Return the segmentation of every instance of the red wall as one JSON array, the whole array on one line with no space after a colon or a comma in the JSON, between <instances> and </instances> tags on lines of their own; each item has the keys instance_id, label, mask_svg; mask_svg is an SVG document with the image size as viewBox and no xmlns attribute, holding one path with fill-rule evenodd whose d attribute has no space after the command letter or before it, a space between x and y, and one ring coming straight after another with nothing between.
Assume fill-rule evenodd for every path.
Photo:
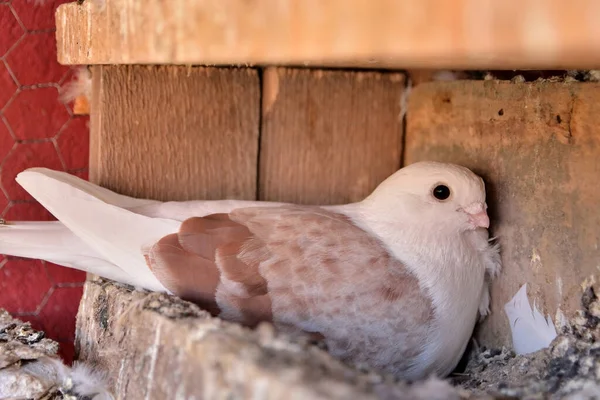
<instances>
[{"instance_id":1,"label":"red wall","mask_svg":"<svg viewBox=\"0 0 600 400\"><path fill-rule=\"evenodd\" d=\"M40 166L67 171L87 178L88 154L88 117L72 116L72 105L60 102L58 88L73 77L73 71L57 63L54 30L54 11L57 6L71 0L48 0L37 6L34 0L0 0L0 213L5 220L49 220L54 219L14 182L16 174L29 167ZM19 318L30 321L35 328L44 330L48 337L61 342L61 355L69 362L73 356L74 324L85 274L40 261L4 257L0 255L0 306Z\"/></svg>"}]
</instances>

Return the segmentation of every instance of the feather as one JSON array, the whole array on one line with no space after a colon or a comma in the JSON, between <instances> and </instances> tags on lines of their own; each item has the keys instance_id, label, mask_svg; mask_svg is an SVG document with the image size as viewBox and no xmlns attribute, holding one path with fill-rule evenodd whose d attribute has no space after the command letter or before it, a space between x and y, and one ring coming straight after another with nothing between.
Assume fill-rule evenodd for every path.
<instances>
[{"instance_id":1,"label":"feather","mask_svg":"<svg viewBox=\"0 0 600 400\"><path fill-rule=\"evenodd\" d=\"M60 92L60 100L66 103L73 101L78 97L83 96L89 99L91 98L92 84L92 79L90 71L87 66L75 68L75 76L73 80L61 87Z\"/></svg>"},{"instance_id":2,"label":"feather","mask_svg":"<svg viewBox=\"0 0 600 400\"><path fill-rule=\"evenodd\" d=\"M117 264L108 260L103 254L81 239L60 221L50 222L11 222L0 225L0 254L45 260L66 267L89 272L110 279L135 286L150 289L156 289L156 285L147 285L140 278L140 274L129 268L125 270ZM43 186L37 188L37 181L45 177L49 179L44 185L49 186L57 184L67 185L66 191L82 192L104 203L110 204L149 218L168 219L183 221L188 218L220 212L228 212L239 207L278 205L280 203L271 203L235 200L210 201L162 202L151 200L134 198L116 193L67 173L43 168L32 168L19 175L18 181L32 188L33 192L43 190ZM139 248L134 248L135 253L143 254Z\"/></svg>"},{"instance_id":3,"label":"feather","mask_svg":"<svg viewBox=\"0 0 600 400\"><path fill-rule=\"evenodd\" d=\"M106 384L106 374L93 369L88 365L76 361L71 369L58 359L50 357L43 357L32 363L25 364L23 368L27 373L40 379L46 382L64 394L73 396L78 399L83 398L93 400L113 400L114 398L110 392Z\"/></svg>"},{"instance_id":4,"label":"feather","mask_svg":"<svg viewBox=\"0 0 600 400\"><path fill-rule=\"evenodd\" d=\"M149 265L162 282L177 295L189 299L205 299L213 295L221 311L219 317L253 327L264 321L272 322L279 328L289 326L305 332L323 335L331 352L338 357L368 362L382 368L402 369L405 374L414 374L412 362L389 363L389 359L409 350L420 354L432 308L428 297L422 292L414 275L407 271L406 266L393 258L379 241L357 226L347 215L326 210L320 207L289 205L278 207L255 207L235 210L228 214L219 214L186 220L177 234L163 238L150 252ZM373 342L390 349L382 359L374 360L372 350L368 344ZM216 287L207 285L212 271L220 271L220 282ZM354 332L351 336L341 332Z\"/></svg>"},{"instance_id":5,"label":"feather","mask_svg":"<svg viewBox=\"0 0 600 400\"><path fill-rule=\"evenodd\" d=\"M286 205L285 203L242 200L200 200L163 202L154 200L135 198L119 194L70 174L41 167L27 169L19 175L32 173L40 174L78 189L102 201L148 217L169 219L178 221L182 221L194 217L199 217L219 213L228 213L237 208L276 206Z\"/></svg>"},{"instance_id":6,"label":"feather","mask_svg":"<svg viewBox=\"0 0 600 400\"><path fill-rule=\"evenodd\" d=\"M504 308L510 323L514 350L518 354L526 354L534 352L547 347L557 335L556 330L549 315L545 319L534 304L533 311L530 305L526 290L527 284L524 284L510 301L505 304Z\"/></svg>"},{"instance_id":7,"label":"feather","mask_svg":"<svg viewBox=\"0 0 600 400\"><path fill-rule=\"evenodd\" d=\"M91 184L87 186L82 184L83 180L72 182L56 178L46 170L30 169L19 174L16 179L19 184L80 239L114 265L126 268L129 275L136 277L136 285L150 290L165 291L164 287L156 278L148 268L142 250L149 247L161 238L178 230L180 223L172 220L157 218L151 218L140 215L106 202L113 199L117 202L126 200L111 192L108 200L106 191Z\"/></svg>"},{"instance_id":8,"label":"feather","mask_svg":"<svg viewBox=\"0 0 600 400\"><path fill-rule=\"evenodd\" d=\"M133 285L135 285L135 279L117 266L105 260L101 255L71 232L60 222L12 222L0 226L0 254L7 254L18 257L42 259L59 265L82 270L110 279Z\"/></svg>"},{"instance_id":9,"label":"feather","mask_svg":"<svg viewBox=\"0 0 600 400\"><path fill-rule=\"evenodd\" d=\"M122 282L129 276L134 278L134 285L157 291L165 291L208 305L214 304L222 318L252 325L262 321L272 321L276 326L322 335L332 355L354 363L363 363L408 379L417 379L433 373L443 375L449 373L460 359L473 329L479 306L487 309L486 276L492 277L501 265L496 250L478 230L488 225L473 222L472 204L485 211L485 187L482 179L467 169L456 165L429 162L414 164L389 177L363 201L351 204L324 207L229 200L222 201L162 202L135 199L120 195L64 173L36 168L18 174L17 181L61 222L34 225L45 232L59 231L58 237L45 239L43 233L29 233L26 225L8 223L1 231L2 250L37 258L41 256L86 270L88 259L97 256L104 261L102 275L110 274ZM439 203L430 189L440 180L462 194Z\"/></svg>"},{"instance_id":10,"label":"feather","mask_svg":"<svg viewBox=\"0 0 600 400\"><path fill-rule=\"evenodd\" d=\"M131 197L119 194L70 174L63 172L40 167L30 168L18 175L16 180L22 186L36 177L40 175L58 183L62 183L68 185L93 197L103 202L127 209L131 208L140 207L151 205L161 204L161 202L155 200L141 199ZM51 182L44 180L48 184ZM41 176L39 181L42 182Z\"/></svg>"}]
</instances>

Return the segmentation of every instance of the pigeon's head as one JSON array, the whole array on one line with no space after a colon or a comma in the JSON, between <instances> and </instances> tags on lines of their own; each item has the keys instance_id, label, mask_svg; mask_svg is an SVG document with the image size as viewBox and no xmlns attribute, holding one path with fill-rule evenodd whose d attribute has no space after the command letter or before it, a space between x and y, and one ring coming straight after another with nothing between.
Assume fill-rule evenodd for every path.
<instances>
[{"instance_id":1,"label":"pigeon's head","mask_svg":"<svg viewBox=\"0 0 600 400\"><path fill-rule=\"evenodd\" d=\"M380 184L367 200L372 204L386 210L392 215L396 212L403 216L402 220L410 219L417 223L434 226L440 229L447 228L451 230L466 231L489 227L489 219L487 213L485 186L483 179L467 168L453 164L434 162L419 162L407 166L401 169Z\"/></svg>"}]
</instances>

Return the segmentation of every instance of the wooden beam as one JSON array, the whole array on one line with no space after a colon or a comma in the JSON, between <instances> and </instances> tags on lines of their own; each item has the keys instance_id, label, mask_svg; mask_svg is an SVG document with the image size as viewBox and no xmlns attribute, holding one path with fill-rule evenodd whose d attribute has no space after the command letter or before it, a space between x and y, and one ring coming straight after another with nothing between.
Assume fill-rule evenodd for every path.
<instances>
[{"instance_id":1,"label":"wooden beam","mask_svg":"<svg viewBox=\"0 0 600 400\"><path fill-rule=\"evenodd\" d=\"M600 14L600 3L596 0L506 0L502 1L390 0L301 0L101 0L86 0L81 6L75 2L61 5L56 12L58 56L62 64L184 64L225 65L229 64L343 66L377 68L531 69L592 69L600 67L600 26L596 17Z\"/></svg>"},{"instance_id":2,"label":"wooden beam","mask_svg":"<svg viewBox=\"0 0 600 400\"><path fill-rule=\"evenodd\" d=\"M402 98L404 90L404 75L399 73L329 71L303 69L267 68L263 76L263 93L259 198L265 200L317 204L345 203L361 200L381 182L399 168L402 148Z\"/></svg>"},{"instance_id":3,"label":"wooden beam","mask_svg":"<svg viewBox=\"0 0 600 400\"><path fill-rule=\"evenodd\" d=\"M249 69L227 69L194 67L98 66L93 68L91 131L90 178L94 182L123 194L162 200L214 199L234 198L239 199L256 199L260 106L260 88L257 70Z\"/></svg>"}]
</instances>

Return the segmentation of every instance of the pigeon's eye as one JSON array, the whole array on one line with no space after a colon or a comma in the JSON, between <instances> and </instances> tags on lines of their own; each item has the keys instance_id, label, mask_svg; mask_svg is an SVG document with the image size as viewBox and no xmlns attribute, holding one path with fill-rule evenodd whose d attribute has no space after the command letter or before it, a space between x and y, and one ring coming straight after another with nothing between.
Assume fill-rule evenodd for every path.
<instances>
[{"instance_id":1,"label":"pigeon's eye","mask_svg":"<svg viewBox=\"0 0 600 400\"><path fill-rule=\"evenodd\" d=\"M439 200L445 200L449 198L451 193L449 188L445 185L440 184L434 187L433 192L432 192L434 197Z\"/></svg>"}]
</instances>

